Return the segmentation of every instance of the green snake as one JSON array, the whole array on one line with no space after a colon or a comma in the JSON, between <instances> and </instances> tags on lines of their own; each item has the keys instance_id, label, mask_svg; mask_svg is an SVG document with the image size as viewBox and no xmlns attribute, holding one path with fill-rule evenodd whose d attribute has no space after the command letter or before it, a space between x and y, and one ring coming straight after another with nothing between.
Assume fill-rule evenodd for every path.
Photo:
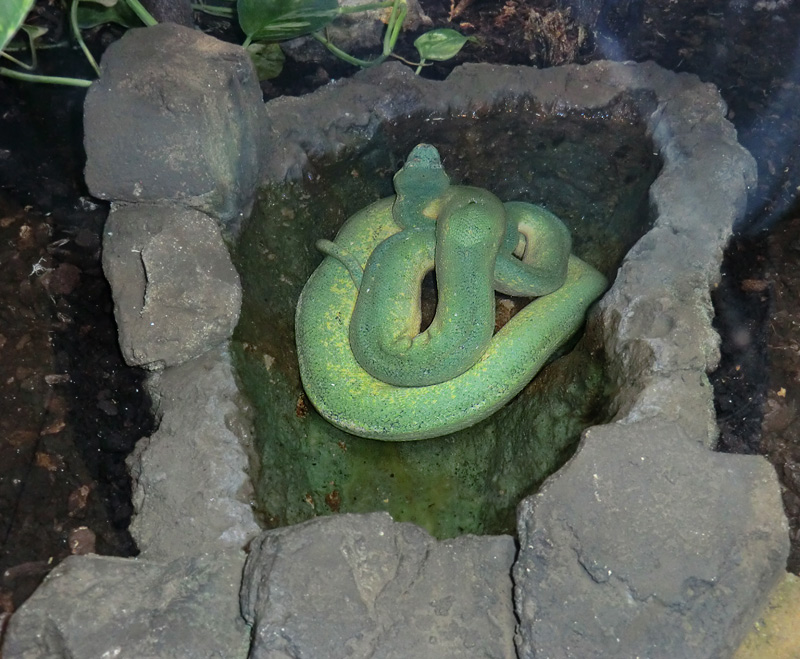
<instances>
[{"instance_id":1,"label":"green snake","mask_svg":"<svg viewBox=\"0 0 800 659\"><path fill-rule=\"evenodd\" d=\"M607 287L605 276L572 254L569 231L557 217L540 207L521 202L503 203L486 189L451 185L435 147L420 143L394 178L396 196L379 200L349 218L333 241L321 240L316 244L327 256L310 277L301 294L296 312L296 335L301 378L308 397L321 415L333 424L355 435L389 441L407 441L434 437L460 430L486 418L520 392L550 357L582 324L587 308ZM495 334L495 290L506 294L535 298ZM436 312L428 328L420 333L422 277L434 269L438 293Z\"/></svg>"}]
</instances>

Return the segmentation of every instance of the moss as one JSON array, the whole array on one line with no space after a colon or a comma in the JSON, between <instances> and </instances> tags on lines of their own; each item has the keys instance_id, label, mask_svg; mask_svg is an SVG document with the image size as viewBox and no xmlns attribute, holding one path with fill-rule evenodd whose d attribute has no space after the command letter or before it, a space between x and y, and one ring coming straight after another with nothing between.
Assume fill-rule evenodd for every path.
<instances>
[{"instance_id":1,"label":"moss","mask_svg":"<svg viewBox=\"0 0 800 659\"><path fill-rule=\"evenodd\" d=\"M544 204L566 221L573 234L576 253L612 278L625 252L648 227L647 191L659 168L642 126L624 105L596 115L549 116L534 124L520 124L519 114L536 110L523 104L479 118L455 117L433 123L424 117L410 117L404 126L386 126L378 138L357 152L343 154L337 161L313 161L304 181L263 190L253 215L241 233L234 251L244 290L243 315L233 341L234 360L244 391L256 409L256 441L262 464L255 480L259 508L270 526L293 524L321 514L386 510L397 520L415 522L441 538L463 534L513 532L515 505L569 458L585 426L608 420L608 394L602 355L591 332L568 352L545 367L526 389L494 416L470 428L443 437L415 442L389 443L355 437L330 425L316 413L304 396L298 374L293 329L295 305L305 281L323 257L313 247L318 238L331 238L350 214L392 191L391 180L403 157L418 141L436 144L453 181L489 188L504 200L520 199Z\"/></svg>"}]
</instances>

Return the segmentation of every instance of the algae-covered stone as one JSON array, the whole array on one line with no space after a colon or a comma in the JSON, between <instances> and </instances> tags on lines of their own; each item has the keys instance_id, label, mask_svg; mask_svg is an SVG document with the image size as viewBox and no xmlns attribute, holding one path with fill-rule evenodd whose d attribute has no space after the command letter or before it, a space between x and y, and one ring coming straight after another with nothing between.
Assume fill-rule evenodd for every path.
<instances>
[{"instance_id":1,"label":"algae-covered stone","mask_svg":"<svg viewBox=\"0 0 800 659\"><path fill-rule=\"evenodd\" d=\"M294 312L301 289L323 256L313 246L319 238L332 238L348 216L378 198L390 196L396 165L419 142L436 144L454 182L466 182L492 191L502 199L541 202L565 221L571 231L576 254L610 276L629 245L646 226L646 190L658 167L638 122L629 119L631 108L624 102L609 107L602 132L583 116L544 118L534 126L519 127L513 112L488 115L478 126L468 117L449 117L442 123L410 120L410 127L400 134L388 126L367 150L314 164L316 175L302 182L265 188L238 240L235 259L242 275L244 292L242 318L234 337L233 356L244 386L256 409L256 440L262 464L255 480L258 505L271 524L292 524L323 513L387 510L398 520L418 523L438 537L512 531L515 505L568 458L584 426L605 420L607 391L596 329L590 320L588 335L572 352L545 367L523 392L489 419L456 433L403 445L392 445L351 435L330 425L315 412L301 388L294 342ZM506 298L498 304L500 324L524 302ZM553 175L568 163L586 173L579 182ZM492 148L508 139L514 131L515 149ZM519 112L529 111L531 106L520 103Z\"/></svg>"},{"instance_id":2,"label":"algae-covered stone","mask_svg":"<svg viewBox=\"0 0 800 659\"><path fill-rule=\"evenodd\" d=\"M770 594L769 601L743 643L734 654L734 659L796 659L800 646L800 577L787 572Z\"/></svg>"}]
</instances>

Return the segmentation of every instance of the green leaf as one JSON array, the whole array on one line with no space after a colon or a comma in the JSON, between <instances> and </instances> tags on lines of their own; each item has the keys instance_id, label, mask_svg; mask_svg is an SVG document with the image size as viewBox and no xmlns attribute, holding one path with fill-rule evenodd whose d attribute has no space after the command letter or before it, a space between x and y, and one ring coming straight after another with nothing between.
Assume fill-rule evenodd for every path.
<instances>
[{"instance_id":1,"label":"green leaf","mask_svg":"<svg viewBox=\"0 0 800 659\"><path fill-rule=\"evenodd\" d=\"M237 11L240 25L249 41L267 40L278 41L291 39L320 30L331 22L339 13L337 0L237 0Z\"/></svg>"},{"instance_id":2,"label":"green leaf","mask_svg":"<svg viewBox=\"0 0 800 659\"><path fill-rule=\"evenodd\" d=\"M461 49L467 41L477 41L472 37L467 37L452 29L446 28L429 31L423 34L414 41L414 45L420 54L422 60L444 61L454 57Z\"/></svg>"},{"instance_id":3,"label":"green leaf","mask_svg":"<svg viewBox=\"0 0 800 659\"><path fill-rule=\"evenodd\" d=\"M139 27L143 24L126 2L116 2L109 4L105 2L93 2L89 4L80 3L77 10L78 24L81 29L88 29L100 25L114 23L126 28Z\"/></svg>"},{"instance_id":4,"label":"green leaf","mask_svg":"<svg viewBox=\"0 0 800 659\"><path fill-rule=\"evenodd\" d=\"M21 26L25 18L34 4L34 0L0 0L0 53L4 49L13 36Z\"/></svg>"},{"instance_id":5,"label":"green leaf","mask_svg":"<svg viewBox=\"0 0 800 659\"><path fill-rule=\"evenodd\" d=\"M252 43L246 49L250 57L254 64L259 80L268 80L276 77L281 73L285 60L285 56L279 45L274 43L269 44L259 43Z\"/></svg>"},{"instance_id":6,"label":"green leaf","mask_svg":"<svg viewBox=\"0 0 800 659\"><path fill-rule=\"evenodd\" d=\"M20 28L20 32L23 32L27 35L29 44L31 51L35 51L36 47L36 41L48 32L48 28L23 24Z\"/></svg>"},{"instance_id":7,"label":"green leaf","mask_svg":"<svg viewBox=\"0 0 800 659\"><path fill-rule=\"evenodd\" d=\"M38 26L26 25L22 25L20 29L26 33L28 37L31 42L35 42L39 38L44 35L48 32L48 28Z\"/></svg>"}]
</instances>

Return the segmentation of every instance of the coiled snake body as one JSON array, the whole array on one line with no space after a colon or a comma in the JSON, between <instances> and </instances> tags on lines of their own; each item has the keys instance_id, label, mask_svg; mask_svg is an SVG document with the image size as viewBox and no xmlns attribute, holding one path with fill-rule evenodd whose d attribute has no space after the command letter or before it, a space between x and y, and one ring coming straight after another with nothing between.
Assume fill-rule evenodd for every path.
<instances>
[{"instance_id":1,"label":"coiled snake body","mask_svg":"<svg viewBox=\"0 0 800 659\"><path fill-rule=\"evenodd\" d=\"M328 255L306 283L297 306L296 331L301 378L310 400L326 420L352 433L381 440L403 441L433 437L462 429L487 417L518 393L556 350L581 326L587 308L606 288L604 275L571 254L570 233L559 219L542 208L522 202L503 203L485 189L450 185L435 147L424 144L416 146L394 180L396 197L381 199L348 219L333 242L322 240L316 245ZM495 290L511 295L535 298L494 335ZM436 313L429 327L421 333L420 293L422 278L434 268L438 292Z\"/></svg>"}]
</instances>

